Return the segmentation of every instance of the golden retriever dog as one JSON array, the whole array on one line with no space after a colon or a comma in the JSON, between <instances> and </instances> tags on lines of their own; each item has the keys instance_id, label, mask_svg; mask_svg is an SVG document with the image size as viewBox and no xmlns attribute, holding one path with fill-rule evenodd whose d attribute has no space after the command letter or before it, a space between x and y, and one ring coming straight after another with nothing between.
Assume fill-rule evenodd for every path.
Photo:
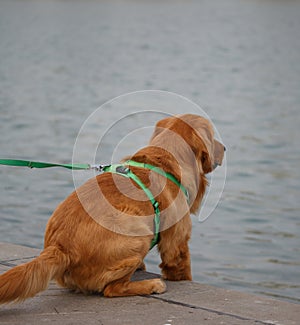
<instances>
[{"instance_id":1,"label":"golden retriever dog","mask_svg":"<svg viewBox=\"0 0 300 325\"><path fill-rule=\"evenodd\" d=\"M24 300L47 288L49 281L54 280L61 286L86 293L94 292L101 293L107 297L138 295L148 295L154 293L163 293L166 289L165 279L175 281L192 279L188 243L191 233L191 223L190 214L196 212L199 207L207 185L205 174L212 172L217 165L221 165L225 148L222 144L215 140L211 123L203 117L191 114L185 114L165 118L157 123L149 144L129 158L134 161L149 164L173 175L186 189L189 196L188 200L179 186L168 178L148 168L133 166L127 167L149 188L159 205L160 217L159 239L157 245L162 261L160 265L163 279L151 279L139 281L131 281L131 277L138 268L144 269L143 261L148 252L154 236L154 208L144 190L131 179L111 172L102 173L91 179L77 189L58 206L49 220L45 231L44 249L38 257L27 263L13 268L0 276L0 303L5 303Z\"/></svg>"}]
</instances>

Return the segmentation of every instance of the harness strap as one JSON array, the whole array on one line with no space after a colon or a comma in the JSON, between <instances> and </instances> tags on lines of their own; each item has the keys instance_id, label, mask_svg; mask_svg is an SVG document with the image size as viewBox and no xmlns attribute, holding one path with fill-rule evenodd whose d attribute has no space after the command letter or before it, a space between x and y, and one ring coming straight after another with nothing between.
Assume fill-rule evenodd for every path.
<instances>
[{"instance_id":1,"label":"harness strap","mask_svg":"<svg viewBox=\"0 0 300 325\"><path fill-rule=\"evenodd\" d=\"M103 168L103 172L109 172L117 174L131 179L140 186L140 187L145 193L148 197L154 209L155 214L154 219L154 237L151 242L150 246L150 250L157 244L159 239L160 217L159 203L156 201L151 191L145 185L140 179L139 177L132 172L129 168L122 164L112 164L114 165L106 166Z\"/></svg>"},{"instance_id":2,"label":"harness strap","mask_svg":"<svg viewBox=\"0 0 300 325\"><path fill-rule=\"evenodd\" d=\"M132 172L127 166L131 166L149 169L167 178L176 184L183 192L189 201L189 197L187 189L175 178L172 174L164 172L163 170L159 168L149 164L136 162L131 160L127 160L124 164L115 164L103 167L103 172L109 172L117 174L131 179L137 184L138 184L148 197L154 209L155 214L154 219L154 237L151 242L150 246L150 250L157 244L159 240L160 222L160 216L159 203L155 199L152 193L140 179L137 175Z\"/></svg>"},{"instance_id":3,"label":"harness strap","mask_svg":"<svg viewBox=\"0 0 300 325\"><path fill-rule=\"evenodd\" d=\"M173 174L166 172L162 169L158 167L146 163L142 163L131 160L127 160L125 163L125 165L149 169L165 177L170 180L174 183L182 190L186 197L187 201L189 201L189 194L187 189L175 178Z\"/></svg>"}]
</instances>

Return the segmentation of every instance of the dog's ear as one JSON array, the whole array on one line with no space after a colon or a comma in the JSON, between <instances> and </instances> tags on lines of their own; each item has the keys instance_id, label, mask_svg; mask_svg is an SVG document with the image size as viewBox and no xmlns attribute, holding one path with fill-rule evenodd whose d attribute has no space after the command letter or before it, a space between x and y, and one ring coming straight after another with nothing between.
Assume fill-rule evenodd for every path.
<instances>
[{"instance_id":1,"label":"dog's ear","mask_svg":"<svg viewBox=\"0 0 300 325\"><path fill-rule=\"evenodd\" d=\"M197 129L194 129L195 132L199 140L198 141L198 147L202 169L205 175L206 174L212 172L214 164L214 145L213 130L210 125L206 123L202 123L201 127Z\"/></svg>"},{"instance_id":2,"label":"dog's ear","mask_svg":"<svg viewBox=\"0 0 300 325\"><path fill-rule=\"evenodd\" d=\"M204 174L210 173L213 169L213 160L214 162L213 152L210 148L210 151L204 143L203 149L201 155L201 161L202 167Z\"/></svg>"}]
</instances>

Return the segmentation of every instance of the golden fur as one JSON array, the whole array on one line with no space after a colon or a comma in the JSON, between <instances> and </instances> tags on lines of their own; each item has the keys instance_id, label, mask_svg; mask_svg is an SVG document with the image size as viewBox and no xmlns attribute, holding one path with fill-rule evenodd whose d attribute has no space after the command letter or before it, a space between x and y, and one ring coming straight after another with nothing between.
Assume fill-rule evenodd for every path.
<instances>
[{"instance_id":1,"label":"golden fur","mask_svg":"<svg viewBox=\"0 0 300 325\"><path fill-rule=\"evenodd\" d=\"M104 173L88 181L69 196L55 210L46 227L44 249L40 255L31 262L15 267L0 276L0 303L24 300L47 288L49 281L54 279L62 286L84 292L101 292L107 297L151 294L165 292L166 286L162 279L155 279L131 282L130 277L139 268L144 268L143 260L148 252L153 235L153 208L145 194L134 182L120 175ZM173 183L162 176L147 169L132 167L133 172L151 189L160 205L161 217L160 239L158 245L162 262L160 266L164 280L191 280L190 257L188 245L191 232L190 213L197 212L207 184L205 174L210 172L222 162L224 147L214 139L212 126L206 119L192 114L178 116L166 118L158 122L153 135L148 146L140 150L130 158L135 161L148 163L161 168L166 172L172 173L188 190L190 197L189 205L182 191Z\"/></svg>"}]
</instances>

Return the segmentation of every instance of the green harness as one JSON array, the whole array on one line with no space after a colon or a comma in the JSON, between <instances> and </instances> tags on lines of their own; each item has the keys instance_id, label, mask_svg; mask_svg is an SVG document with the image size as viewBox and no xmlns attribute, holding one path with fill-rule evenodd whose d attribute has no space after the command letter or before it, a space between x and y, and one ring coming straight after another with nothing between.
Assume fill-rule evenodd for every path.
<instances>
[{"instance_id":1,"label":"green harness","mask_svg":"<svg viewBox=\"0 0 300 325\"><path fill-rule=\"evenodd\" d=\"M148 197L153 207L155 213L154 220L154 237L151 242L150 246L150 250L157 244L159 240L160 222L160 214L159 203L155 199L152 193L140 179L139 177L130 170L129 166L149 169L165 177L170 180L178 186L183 192L189 201L189 195L187 189L171 174L165 172L161 169L152 165L144 163L136 162L132 160L128 160L123 164L115 164L103 167L103 172L109 172L124 176L133 180L145 193Z\"/></svg>"},{"instance_id":2,"label":"green harness","mask_svg":"<svg viewBox=\"0 0 300 325\"><path fill-rule=\"evenodd\" d=\"M21 166L32 168L38 168L61 167L74 170L89 170L93 169L99 172L108 172L117 174L131 179L137 184L138 184L148 197L154 209L155 214L154 219L154 237L151 243L150 248L151 249L157 244L159 239L160 223L160 216L159 203L155 199L151 191L145 185L140 179L140 178L131 171L129 167L131 166L134 167L145 168L153 171L165 177L170 180L174 183L182 190L186 197L189 202L189 194L186 188L170 173L165 172L161 169L152 165L144 163L136 162L132 160L129 160L122 164L104 165L75 164L58 164L45 162L41 162L22 160L4 159L0 159L0 165Z\"/></svg>"}]
</instances>

